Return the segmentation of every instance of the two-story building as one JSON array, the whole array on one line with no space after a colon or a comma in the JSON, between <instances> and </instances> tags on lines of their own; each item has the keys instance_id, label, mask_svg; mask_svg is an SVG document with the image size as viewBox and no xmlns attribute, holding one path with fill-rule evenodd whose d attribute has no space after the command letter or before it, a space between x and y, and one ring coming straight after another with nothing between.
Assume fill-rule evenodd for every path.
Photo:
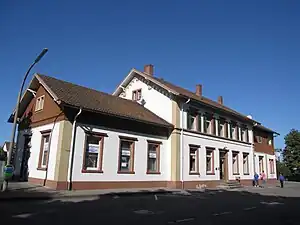
<instances>
[{"instance_id":1,"label":"two-story building","mask_svg":"<svg viewBox=\"0 0 300 225\"><path fill-rule=\"evenodd\" d=\"M140 102L145 107L164 119L173 124L175 128L171 135L171 164L172 180L176 187L194 188L201 184L209 186L215 186L223 180L241 180L242 183L250 183L256 170L256 164L254 150L254 139L253 128L255 124L262 128L264 127L258 122L253 120L251 116L246 116L227 107L223 103L223 97L219 96L218 101L213 101L207 98L202 95L202 85L196 85L196 91L192 92L168 82L163 79L155 77L153 65L146 65L143 72L133 69L130 72L113 93L114 95ZM263 157L274 160L274 154L269 153ZM268 178L277 178L273 175Z\"/></svg>"},{"instance_id":2,"label":"two-story building","mask_svg":"<svg viewBox=\"0 0 300 225\"><path fill-rule=\"evenodd\" d=\"M215 102L202 95L202 85L196 85L196 91L192 92L153 76L153 65L146 65L143 72L133 68L112 95L94 90L44 75L36 74L30 83L21 100L19 114L20 123L18 128L16 167L15 176L20 176L26 171L29 181L45 185L57 189L65 189L134 188L166 187L177 188L196 188L203 185L214 187L225 181L240 180L244 184L250 184L255 171L259 172L259 165L271 174L268 178L275 179L271 165L272 158L275 162L275 156L263 147L255 143L256 130L268 135L275 133L251 118L226 107L221 96ZM262 155L263 163L259 164Z\"/></svg>"}]
</instances>

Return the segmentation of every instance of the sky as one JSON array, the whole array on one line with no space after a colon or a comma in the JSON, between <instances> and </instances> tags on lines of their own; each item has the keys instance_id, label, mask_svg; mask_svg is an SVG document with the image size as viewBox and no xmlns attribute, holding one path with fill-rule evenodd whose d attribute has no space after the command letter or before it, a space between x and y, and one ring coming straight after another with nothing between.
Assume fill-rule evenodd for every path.
<instances>
[{"instance_id":1,"label":"sky","mask_svg":"<svg viewBox=\"0 0 300 225\"><path fill-rule=\"evenodd\" d=\"M55 0L49 1L14 1L2 0L0 4L0 64L2 83L0 90L2 109L0 113L0 143L10 139L12 126L7 120L15 105L22 78L28 67L44 47L50 50L31 72L28 82L32 77L33 73L37 72L106 92L111 93L132 68L143 70L144 64L153 64L155 68L155 75L193 91L198 83L203 84L203 95L216 101L219 95L223 96L224 104L246 115L251 115L256 120L281 134L275 141L275 147L280 148L284 147L284 137L292 128L299 129L300 125L299 115L300 53L300 1L294 0L247 0L243 1L237 0L154 0L148 1L144 0L60 1Z\"/></svg>"}]
</instances>

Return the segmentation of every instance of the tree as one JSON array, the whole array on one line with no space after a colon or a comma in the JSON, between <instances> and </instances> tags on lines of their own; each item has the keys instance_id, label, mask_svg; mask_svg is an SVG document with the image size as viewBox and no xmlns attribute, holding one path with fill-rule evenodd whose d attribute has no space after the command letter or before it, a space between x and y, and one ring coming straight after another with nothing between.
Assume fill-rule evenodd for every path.
<instances>
[{"instance_id":1,"label":"tree","mask_svg":"<svg viewBox=\"0 0 300 225\"><path fill-rule=\"evenodd\" d=\"M300 176L300 133L298 130L292 129L285 137L285 148L283 151L283 161L286 166L290 172L292 177L296 177Z\"/></svg>"}]
</instances>

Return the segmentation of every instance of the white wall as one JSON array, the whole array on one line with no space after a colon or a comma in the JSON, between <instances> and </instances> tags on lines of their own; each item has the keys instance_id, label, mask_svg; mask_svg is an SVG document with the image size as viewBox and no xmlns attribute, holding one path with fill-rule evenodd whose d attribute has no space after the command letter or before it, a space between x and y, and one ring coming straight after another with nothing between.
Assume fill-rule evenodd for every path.
<instances>
[{"instance_id":1,"label":"white wall","mask_svg":"<svg viewBox=\"0 0 300 225\"><path fill-rule=\"evenodd\" d=\"M184 166L183 164L184 172L183 178L185 181L200 180L220 180L219 167L219 149L225 149L229 150L228 155L228 170L229 180L235 180L237 176L243 179L253 179L253 153L251 145L240 143L234 142L229 140L225 140L198 134L194 134L190 132L184 132L183 142L184 150L183 148L184 156ZM200 145L199 158L199 169L200 175L189 175L189 144ZM211 147L215 148L214 155L214 163L215 175L206 175L206 147ZM233 175L232 158L232 151L239 152L239 175ZM244 175L243 170L243 162L242 153L249 153L249 175ZM218 170L215 169L218 168Z\"/></svg>"},{"instance_id":2,"label":"white wall","mask_svg":"<svg viewBox=\"0 0 300 225\"><path fill-rule=\"evenodd\" d=\"M259 157L263 157L263 168L265 173L267 177L267 179L277 179L277 175L276 160L276 156L274 155L267 154L265 153L255 152L255 170L259 175ZM269 162L269 159L273 159L274 161L274 172L276 173L272 174L270 172L271 170Z\"/></svg>"},{"instance_id":3,"label":"white wall","mask_svg":"<svg viewBox=\"0 0 300 225\"><path fill-rule=\"evenodd\" d=\"M170 141L162 139L144 136L136 134L130 134L97 128L88 127L88 129L97 132L105 133L109 136L104 138L103 159L103 166L102 164L103 173L81 173L82 168L85 139L85 133L83 127L87 128L87 126L78 124L76 137L74 157L73 181L163 181L170 180L171 174L171 166ZM134 161L134 168L135 174L118 174L119 140L119 135L131 137L139 139L135 142ZM160 170L161 174L146 174L147 166L147 140L152 140L161 141L162 145L160 147Z\"/></svg>"},{"instance_id":4,"label":"white wall","mask_svg":"<svg viewBox=\"0 0 300 225\"><path fill-rule=\"evenodd\" d=\"M142 89L142 99L144 99L146 103L144 106L151 111L160 117L164 119L170 123L172 123L172 101L168 97L151 87L146 84L142 81L137 78L133 78L126 88L125 93L125 95L120 94L120 98L121 97L128 99L132 99L132 92L133 90Z\"/></svg>"},{"instance_id":5,"label":"white wall","mask_svg":"<svg viewBox=\"0 0 300 225\"><path fill-rule=\"evenodd\" d=\"M42 136L41 131L49 130L53 129L51 139L50 151L49 158L48 169L47 180L54 180L54 176L56 159L58 142L59 131L59 127L61 122L57 122L53 128L53 123L30 129L32 134L31 141L30 157L28 163L29 177L33 178L44 179L47 171L37 170L41 144ZM25 138L24 139L24 134L29 133L25 131L20 131L18 137L18 158L22 156ZM17 167L20 174L21 157L18 161L18 165Z\"/></svg>"}]
</instances>

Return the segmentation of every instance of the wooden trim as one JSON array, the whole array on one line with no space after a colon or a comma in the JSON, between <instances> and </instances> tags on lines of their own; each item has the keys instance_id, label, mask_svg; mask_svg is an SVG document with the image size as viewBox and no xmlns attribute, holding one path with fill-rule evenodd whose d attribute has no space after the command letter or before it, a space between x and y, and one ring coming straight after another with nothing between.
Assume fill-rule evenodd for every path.
<instances>
[{"instance_id":1,"label":"wooden trim","mask_svg":"<svg viewBox=\"0 0 300 225\"><path fill-rule=\"evenodd\" d=\"M53 130L50 129L41 131L40 132L42 135L46 135L50 133L51 133L51 131Z\"/></svg>"},{"instance_id":2,"label":"wooden trim","mask_svg":"<svg viewBox=\"0 0 300 225\"><path fill-rule=\"evenodd\" d=\"M205 161L207 165L207 151L210 151L212 154L211 158L212 162L212 171L207 171L207 166L206 169L206 174L209 175L215 175L214 160L214 158L215 148L210 147L206 147L206 153L205 158L206 156Z\"/></svg>"},{"instance_id":3,"label":"wooden trim","mask_svg":"<svg viewBox=\"0 0 300 225\"><path fill-rule=\"evenodd\" d=\"M149 140L146 141L149 143L161 145L163 143L161 141Z\"/></svg>"},{"instance_id":4,"label":"wooden trim","mask_svg":"<svg viewBox=\"0 0 300 225\"><path fill-rule=\"evenodd\" d=\"M85 131L85 133L93 136L108 137L107 133L105 133L94 131Z\"/></svg>"},{"instance_id":5,"label":"wooden trim","mask_svg":"<svg viewBox=\"0 0 300 225\"><path fill-rule=\"evenodd\" d=\"M160 174L160 148L161 142L157 142L149 141L147 139L148 144L147 145L147 163L146 174ZM157 166L156 171L151 171L147 168L149 168L148 160L149 154L149 144L157 145L156 146L156 154Z\"/></svg>"},{"instance_id":6,"label":"wooden trim","mask_svg":"<svg viewBox=\"0 0 300 225\"><path fill-rule=\"evenodd\" d=\"M86 132L85 139L83 154L82 171L80 172L85 173L103 173L103 159L104 141L104 137L107 137L105 133L98 133L90 132ZM87 169L86 166L86 160L87 142L89 134L91 136L93 136L99 138L99 145L98 158L98 162L97 169L95 170ZM103 136L99 134L103 134L105 136Z\"/></svg>"},{"instance_id":7,"label":"wooden trim","mask_svg":"<svg viewBox=\"0 0 300 225\"><path fill-rule=\"evenodd\" d=\"M119 135L119 137L121 140L130 141L138 141L138 139L134 137L123 136Z\"/></svg>"},{"instance_id":8,"label":"wooden trim","mask_svg":"<svg viewBox=\"0 0 300 225\"><path fill-rule=\"evenodd\" d=\"M194 148L200 148L201 146L200 145L190 144L189 143L189 147Z\"/></svg>"},{"instance_id":9,"label":"wooden trim","mask_svg":"<svg viewBox=\"0 0 300 225\"><path fill-rule=\"evenodd\" d=\"M37 169L40 170L47 170L48 161L49 159L50 146L50 142L51 134L50 136L51 130L44 130L46 131L41 131L42 136L41 137L40 151L39 154L38 165ZM49 136L48 155L47 153L46 165L44 168L42 165L43 155L44 139L47 136Z\"/></svg>"},{"instance_id":10,"label":"wooden trim","mask_svg":"<svg viewBox=\"0 0 300 225\"><path fill-rule=\"evenodd\" d=\"M126 138L128 137L123 138L123 136L119 136L120 140L119 141L119 146L118 163L118 169L117 173L120 174L135 174L134 169L134 161L135 145L135 141L131 139ZM130 166L129 171L122 171L121 168L121 158L122 154L121 149L121 143L122 141L126 141L130 143L130 162L131 162ZM134 139L138 140L135 138L134 138Z\"/></svg>"}]
</instances>

